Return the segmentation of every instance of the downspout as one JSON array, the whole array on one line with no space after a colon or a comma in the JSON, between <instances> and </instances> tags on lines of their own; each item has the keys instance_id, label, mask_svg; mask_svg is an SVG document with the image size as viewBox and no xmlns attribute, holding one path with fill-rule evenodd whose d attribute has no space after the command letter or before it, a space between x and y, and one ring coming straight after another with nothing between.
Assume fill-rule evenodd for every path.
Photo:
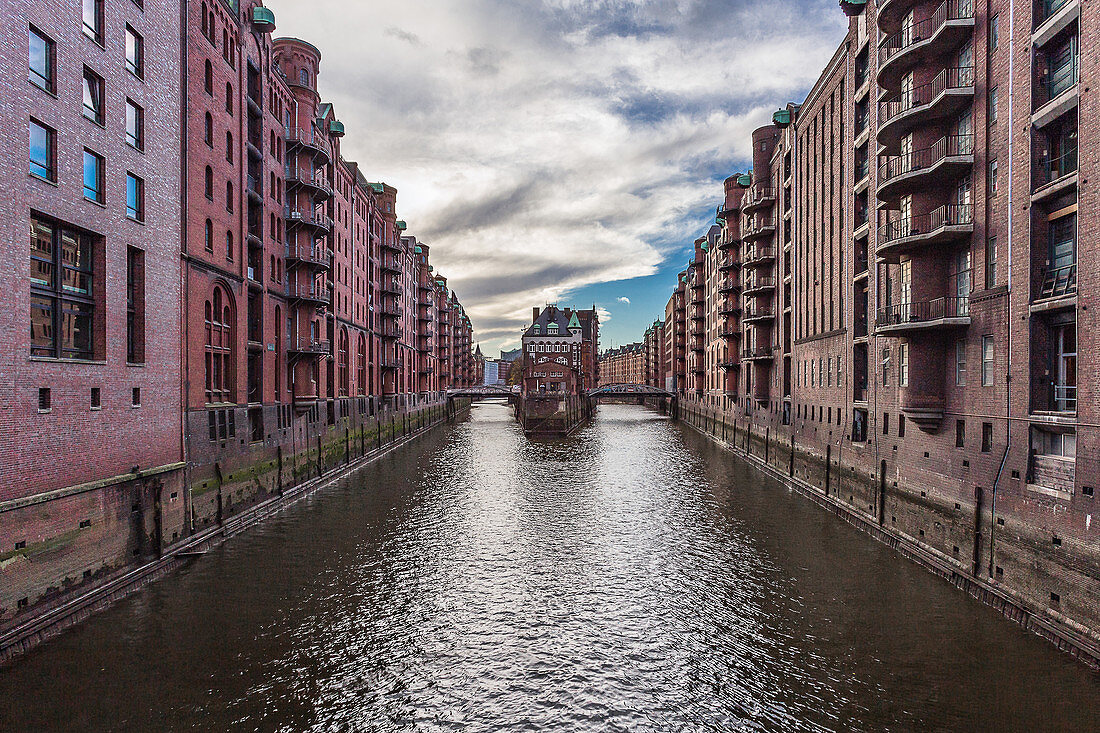
<instances>
[{"instance_id":1,"label":"downspout","mask_svg":"<svg viewBox=\"0 0 1100 733\"><path fill-rule=\"evenodd\" d=\"M187 45L188 33L187 15L188 11L188 0L184 0L180 4L181 51L180 74L180 147L181 250L181 290L179 300L179 316L183 325L183 337L180 345L183 369L180 378L180 423L179 427L180 454L184 463L185 528L189 532L192 528L192 514L190 486L190 460L187 436L187 411L189 403L190 367L190 334L187 304L189 297L189 269L187 239L187 170L188 136L187 124L189 108L188 104L187 81L188 51Z\"/></svg>"},{"instance_id":2,"label":"downspout","mask_svg":"<svg viewBox=\"0 0 1100 733\"><path fill-rule=\"evenodd\" d=\"M1009 105L1007 126L1008 134L1008 201L1007 224L1008 241L1007 274L1007 292L1005 298L1005 321L1008 325L1006 337L1006 357L1007 361L1005 393L1006 397L1005 430L1006 441L1003 456L991 491L990 508L990 536L988 574L990 581L994 578L995 564L994 557L995 549L996 505L997 489L1006 464L1010 449L1011 431L1011 396L1012 332L1011 306L1013 263L1013 225L1014 217L1013 194L1013 152L1014 128L1014 66L1015 54L1014 44L1010 42L1008 46L1009 59L1008 92ZM1014 40L1015 16L1015 0L1009 0L1009 38Z\"/></svg>"}]
</instances>

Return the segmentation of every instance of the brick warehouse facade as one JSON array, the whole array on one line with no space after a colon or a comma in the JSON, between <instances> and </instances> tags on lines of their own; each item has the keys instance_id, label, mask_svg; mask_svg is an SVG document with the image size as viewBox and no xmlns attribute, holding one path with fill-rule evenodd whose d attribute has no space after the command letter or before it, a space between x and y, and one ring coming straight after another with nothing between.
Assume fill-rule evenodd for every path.
<instances>
[{"instance_id":1,"label":"brick warehouse facade","mask_svg":"<svg viewBox=\"0 0 1100 733\"><path fill-rule=\"evenodd\" d=\"M1077 353L1089 353L1097 289L1086 255L1096 248L1094 227L1078 225L1078 205L1088 212L1090 170L1097 158L1078 154L1078 139L1098 140L1087 81L1097 68L1095 55L1080 52L1079 40L1097 34L1097 10L1074 0L1044 0L1034 3L982 0L843 2L850 31L803 103L784 106L753 136L752 171L727 178L714 226L698 240L665 310L662 366L654 380L680 391L688 418L804 483L852 518L966 588L1088 656L1100 654L1100 536L1096 524L1098 384L1078 363Z\"/></svg>"},{"instance_id":2,"label":"brick warehouse facade","mask_svg":"<svg viewBox=\"0 0 1100 733\"><path fill-rule=\"evenodd\" d=\"M605 386L615 384L645 384L647 375L646 368L646 357L645 344L639 342L604 351L600 358L600 369L599 386Z\"/></svg>"},{"instance_id":3,"label":"brick warehouse facade","mask_svg":"<svg viewBox=\"0 0 1100 733\"><path fill-rule=\"evenodd\" d=\"M358 165L340 156L343 125L316 93L321 51L299 39L272 39L275 16L255 0L188 0L172 3L59 0L7 8L6 57L8 131L30 127L29 166L21 136L6 147L10 230L3 278L13 294L2 347L5 430L0 431L0 632L105 582L343 462L437 410L441 390L473 384L478 377L470 320L454 292L428 261L429 246L408 235L396 209L397 189L368 180Z\"/></svg>"}]
</instances>

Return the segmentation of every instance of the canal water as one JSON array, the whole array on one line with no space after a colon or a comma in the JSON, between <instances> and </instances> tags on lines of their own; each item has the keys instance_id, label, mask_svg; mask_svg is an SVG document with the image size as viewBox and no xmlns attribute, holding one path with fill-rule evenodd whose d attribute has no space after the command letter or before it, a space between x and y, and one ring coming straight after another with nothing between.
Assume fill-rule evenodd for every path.
<instances>
[{"instance_id":1,"label":"canal water","mask_svg":"<svg viewBox=\"0 0 1100 733\"><path fill-rule=\"evenodd\" d=\"M693 433L639 406L604 405L595 421L570 438L535 442L523 438L505 405L479 404L467 420L443 429L328 488L0 670L0 730L521 731L1100 730L1099 676Z\"/></svg>"}]
</instances>

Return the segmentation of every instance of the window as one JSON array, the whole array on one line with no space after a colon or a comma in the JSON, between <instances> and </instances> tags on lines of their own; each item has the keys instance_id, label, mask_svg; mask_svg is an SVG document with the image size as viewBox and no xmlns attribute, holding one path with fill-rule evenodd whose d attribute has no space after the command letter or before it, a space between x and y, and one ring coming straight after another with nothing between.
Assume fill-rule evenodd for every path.
<instances>
[{"instance_id":1,"label":"window","mask_svg":"<svg viewBox=\"0 0 1100 733\"><path fill-rule=\"evenodd\" d=\"M993 14L989 20L989 49L991 53L997 50L999 42L999 14Z\"/></svg>"},{"instance_id":2,"label":"window","mask_svg":"<svg viewBox=\"0 0 1100 733\"><path fill-rule=\"evenodd\" d=\"M233 136L231 132L227 130L226 135L226 150L225 157L228 162L232 163L234 158L233 149Z\"/></svg>"},{"instance_id":3,"label":"window","mask_svg":"<svg viewBox=\"0 0 1100 733\"><path fill-rule=\"evenodd\" d=\"M232 398L232 312L228 297L220 286L216 286L210 300L205 302L205 375L206 397L208 403L230 402Z\"/></svg>"},{"instance_id":4,"label":"window","mask_svg":"<svg viewBox=\"0 0 1100 733\"><path fill-rule=\"evenodd\" d=\"M982 386L991 386L994 382L994 341L992 335L984 335L982 338L982 355L981 374Z\"/></svg>"},{"instance_id":5,"label":"window","mask_svg":"<svg viewBox=\"0 0 1100 733\"><path fill-rule=\"evenodd\" d=\"M993 434L993 424L988 422L982 422L982 435L981 452L989 452L992 450Z\"/></svg>"},{"instance_id":6,"label":"window","mask_svg":"<svg viewBox=\"0 0 1100 733\"><path fill-rule=\"evenodd\" d=\"M908 386L909 372L909 344L904 343L899 345L899 386Z\"/></svg>"},{"instance_id":7,"label":"window","mask_svg":"<svg viewBox=\"0 0 1100 733\"><path fill-rule=\"evenodd\" d=\"M998 191L998 162L995 158L989 161L989 187L990 195L996 195Z\"/></svg>"},{"instance_id":8,"label":"window","mask_svg":"<svg viewBox=\"0 0 1100 733\"><path fill-rule=\"evenodd\" d=\"M92 410L101 409L101 388L97 387L92 387L90 390L90 406Z\"/></svg>"},{"instance_id":9,"label":"window","mask_svg":"<svg viewBox=\"0 0 1100 733\"><path fill-rule=\"evenodd\" d=\"M127 25L125 30L126 58L126 66L127 70L139 78L143 78L144 74L144 46L143 37L134 30L131 26Z\"/></svg>"},{"instance_id":10,"label":"window","mask_svg":"<svg viewBox=\"0 0 1100 733\"><path fill-rule=\"evenodd\" d=\"M144 150L144 109L128 98L126 101L126 141L132 147L138 150Z\"/></svg>"},{"instance_id":11,"label":"window","mask_svg":"<svg viewBox=\"0 0 1100 733\"><path fill-rule=\"evenodd\" d=\"M132 390L132 398L131 407L141 407L141 392L139 387L133 387Z\"/></svg>"},{"instance_id":12,"label":"window","mask_svg":"<svg viewBox=\"0 0 1100 733\"><path fill-rule=\"evenodd\" d=\"M100 125L104 124L104 84L103 79L88 67L84 67L83 80L83 113L86 118Z\"/></svg>"},{"instance_id":13,"label":"window","mask_svg":"<svg viewBox=\"0 0 1100 733\"><path fill-rule=\"evenodd\" d=\"M206 59L204 66L204 89L208 95L213 96L213 74L212 65L209 59Z\"/></svg>"},{"instance_id":14,"label":"window","mask_svg":"<svg viewBox=\"0 0 1100 733\"><path fill-rule=\"evenodd\" d=\"M905 428L906 420L904 414L899 414L898 429L898 437L901 438L905 437Z\"/></svg>"},{"instance_id":15,"label":"window","mask_svg":"<svg viewBox=\"0 0 1100 733\"><path fill-rule=\"evenodd\" d=\"M103 0L83 0L83 30L85 35L97 43L103 46Z\"/></svg>"},{"instance_id":16,"label":"window","mask_svg":"<svg viewBox=\"0 0 1100 733\"><path fill-rule=\"evenodd\" d=\"M204 179L204 191L205 195L208 200L213 200L213 171L212 167L208 166L205 168Z\"/></svg>"},{"instance_id":17,"label":"window","mask_svg":"<svg viewBox=\"0 0 1100 733\"><path fill-rule=\"evenodd\" d=\"M299 70L299 84L308 86L309 82L309 71L303 68Z\"/></svg>"},{"instance_id":18,"label":"window","mask_svg":"<svg viewBox=\"0 0 1100 733\"><path fill-rule=\"evenodd\" d=\"M38 393L38 407L39 411L44 412L48 411L52 408L51 392L51 388L39 388Z\"/></svg>"},{"instance_id":19,"label":"window","mask_svg":"<svg viewBox=\"0 0 1100 733\"><path fill-rule=\"evenodd\" d=\"M134 247L129 247L127 254L127 279L126 283L127 307L127 363L145 363L144 346L144 251Z\"/></svg>"},{"instance_id":20,"label":"window","mask_svg":"<svg viewBox=\"0 0 1100 733\"><path fill-rule=\"evenodd\" d=\"M31 298L31 354L35 356L81 359L93 359L93 319L95 304L93 297L93 248L95 244L92 235L77 231L48 220L32 217L30 232Z\"/></svg>"},{"instance_id":21,"label":"window","mask_svg":"<svg viewBox=\"0 0 1100 733\"><path fill-rule=\"evenodd\" d=\"M227 181L226 186L226 207L227 211L232 212L234 211L234 187L232 181Z\"/></svg>"},{"instance_id":22,"label":"window","mask_svg":"<svg viewBox=\"0 0 1100 733\"><path fill-rule=\"evenodd\" d=\"M890 348L882 348L882 355L881 365L882 373L882 386L888 386L890 355Z\"/></svg>"},{"instance_id":23,"label":"window","mask_svg":"<svg viewBox=\"0 0 1100 733\"><path fill-rule=\"evenodd\" d=\"M227 81L225 91L225 108L226 112L232 115L234 110L233 97L233 86Z\"/></svg>"},{"instance_id":24,"label":"window","mask_svg":"<svg viewBox=\"0 0 1100 733\"><path fill-rule=\"evenodd\" d=\"M144 206L144 180L130 172L126 173L126 213L128 217L139 222L144 221L145 217Z\"/></svg>"},{"instance_id":25,"label":"window","mask_svg":"<svg viewBox=\"0 0 1100 733\"><path fill-rule=\"evenodd\" d=\"M956 386L965 386L967 370L965 341L960 339L956 341L955 355L956 365Z\"/></svg>"},{"instance_id":26,"label":"window","mask_svg":"<svg viewBox=\"0 0 1100 733\"><path fill-rule=\"evenodd\" d=\"M29 77L30 81L44 90L53 93L55 89L55 48L54 41L43 34L32 26L29 30Z\"/></svg>"},{"instance_id":27,"label":"window","mask_svg":"<svg viewBox=\"0 0 1100 733\"><path fill-rule=\"evenodd\" d=\"M955 443L956 448L965 448L965 421L960 419L961 420L956 420Z\"/></svg>"},{"instance_id":28,"label":"window","mask_svg":"<svg viewBox=\"0 0 1100 733\"><path fill-rule=\"evenodd\" d=\"M998 88L994 86L989 89L988 96L988 119L990 124L996 123L998 119Z\"/></svg>"},{"instance_id":29,"label":"window","mask_svg":"<svg viewBox=\"0 0 1100 733\"><path fill-rule=\"evenodd\" d=\"M882 420L882 435L889 435L889 413L884 412Z\"/></svg>"},{"instance_id":30,"label":"window","mask_svg":"<svg viewBox=\"0 0 1100 733\"><path fill-rule=\"evenodd\" d=\"M101 156L85 148L83 159L83 173L84 187L83 191L85 199L99 203L104 203L103 179L104 173L104 162Z\"/></svg>"},{"instance_id":31,"label":"window","mask_svg":"<svg viewBox=\"0 0 1100 733\"><path fill-rule=\"evenodd\" d=\"M49 181L56 181L56 159L55 154L56 132L31 118L29 125L29 146L30 156L29 173Z\"/></svg>"},{"instance_id":32,"label":"window","mask_svg":"<svg viewBox=\"0 0 1100 733\"><path fill-rule=\"evenodd\" d=\"M204 130L204 140L209 147L213 148L213 123L212 116L208 111L205 115Z\"/></svg>"},{"instance_id":33,"label":"window","mask_svg":"<svg viewBox=\"0 0 1100 733\"><path fill-rule=\"evenodd\" d=\"M990 236L987 240L985 254L985 285L986 289L995 287L996 283L997 247L997 236Z\"/></svg>"},{"instance_id":34,"label":"window","mask_svg":"<svg viewBox=\"0 0 1100 733\"><path fill-rule=\"evenodd\" d=\"M233 262L234 256L233 235L231 231L226 231L226 259Z\"/></svg>"}]
</instances>

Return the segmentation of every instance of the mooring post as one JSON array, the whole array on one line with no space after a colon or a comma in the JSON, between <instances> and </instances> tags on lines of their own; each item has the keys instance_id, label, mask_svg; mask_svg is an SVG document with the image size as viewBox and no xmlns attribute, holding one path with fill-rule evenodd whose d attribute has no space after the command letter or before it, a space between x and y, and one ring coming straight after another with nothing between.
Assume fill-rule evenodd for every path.
<instances>
[{"instance_id":1,"label":"mooring post","mask_svg":"<svg viewBox=\"0 0 1100 733\"><path fill-rule=\"evenodd\" d=\"M790 440L790 451L788 472L790 477L793 478L794 474L795 450L795 437L792 432Z\"/></svg>"},{"instance_id":2,"label":"mooring post","mask_svg":"<svg viewBox=\"0 0 1100 733\"><path fill-rule=\"evenodd\" d=\"M829 496L830 492L831 476L831 444L826 445L826 463L825 470L824 491L826 496Z\"/></svg>"}]
</instances>

